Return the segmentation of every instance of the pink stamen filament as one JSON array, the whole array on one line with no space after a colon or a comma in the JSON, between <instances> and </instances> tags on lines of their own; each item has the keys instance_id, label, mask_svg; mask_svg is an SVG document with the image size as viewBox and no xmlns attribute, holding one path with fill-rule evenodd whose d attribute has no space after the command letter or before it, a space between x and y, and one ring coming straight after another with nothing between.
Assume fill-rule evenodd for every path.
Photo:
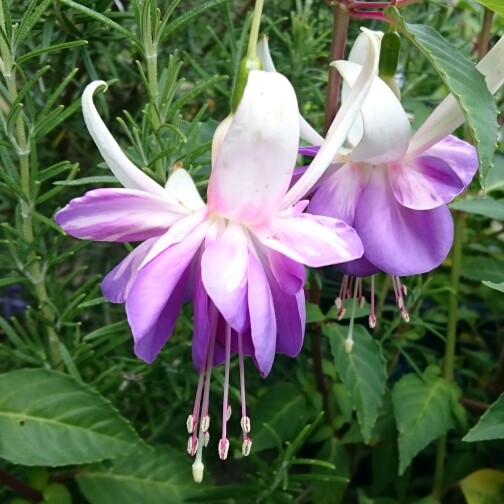
<instances>
[{"instance_id":1,"label":"pink stamen filament","mask_svg":"<svg viewBox=\"0 0 504 504\"><path fill-rule=\"evenodd\" d=\"M227 438L228 405L229 391L229 378L230 364L231 342L231 327L226 323L225 344L225 369L224 386L223 399L222 422L222 436L219 445L219 457L224 461L227 457L227 453L229 445Z\"/></svg>"},{"instance_id":2,"label":"pink stamen filament","mask_svg":"<svg viewBox=\"0 0 504 504\"><path fill-rule=\"evenodd\" d=\"M195 399L194 404L193 411L189 418L188 417L187 426L188 432L191 434L197 431L200 411L202 394L205 372L201 370L199 377Z\"/></svg>"},{"instance_id":3,"label":"pink stamen filament","mask_svg":"<svg viewBox=\"0 0 504 504\"><path fill-rule=\"evenodd\" d=\"M250 420L247 416L246 405L245 380L242 336L240 332L238 336L239 371L240 379L241 412L241 425L243 438L242 453L244 456L248 456L251 450L252 440L247 436L250 431Z\"/></svg>"},{"instance_id":4,"label":"pink stamen filament","mask_svg":"<svg viewBox=\"0 0 504 504\"><path fill-rule=\"evenodd\" d=\"M207 349L205 368L201 371L195 400L195 407L193 413L197 409L199 417L199 434L198 431L198 417L195 415L195 424L192 435L188 444L188 452L191 456L200 453L200 463L201 461L201 452L203 448L208 442L208 436L204 437L208 429L210 418L208 414L210 384L214 352L218 313L214 306L210 305L210 316L209 341ZM203 398L201 408L201 413L199 413L199 405L201 402L201 390L204 384ZM206 443L202 442L205 438Z\"/></svg>"},{"instance_id":5,"label":"pink stamen filament","mask_svg":"<svg viewBox=\"0 0 504 504\"><path fill-rule=\"evenodd\" d=\"M392 276L392 280L396 297L396 301L397 305L401 312L403 319L407 322L409 322L409 315L404 302L403 293L405 290L403 287L399 277L397 276Z\"/></svg>"}]
</instances>

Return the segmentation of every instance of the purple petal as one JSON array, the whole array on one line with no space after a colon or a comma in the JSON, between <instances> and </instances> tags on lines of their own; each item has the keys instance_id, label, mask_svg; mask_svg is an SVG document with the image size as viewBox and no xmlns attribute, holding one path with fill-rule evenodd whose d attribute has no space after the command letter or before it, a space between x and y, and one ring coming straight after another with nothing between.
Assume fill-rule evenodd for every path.
<instances>
[{"instance_id":1,"label":"purple petal","mask_svg":"<svg viewBox=\"0 0 504 504\"><path fill-rule=\"evenodd\" d=\"M194 276L194 290L193 301L194 325L192 347L192 353L193 363L197 371L200 372L204 370L205 366L209 340L211 323L210 318L210 314L212 310L216 311L214 306L210 307L211 302L204 288L201 276L201 261L196 259L196 264ZM215 317L218 315L215 312Z\"/></svg>"},{"instance_id":2,"label":"purple petal","mask_svg":"<svg viewBox=\"0 0 504 504\"><path fill-rule=\"evenodd\" d=\"M349 261L362 256L363 250L361 242L354 229L348 226L340 220L307 214L302 214L298 216L281 216L271 221L271 228L257 233L258 238L266 246L281 253L299 263L312 267L317 267Z\"/></svg>"},{"instance_id":3,"label":"purple petal","mask_svg":"<svg viewBox=\"0 0 504 504\"><path fill-rule=\"evenodd\" d=\"M333 173L325 178L319 185L311 200L307 211L312 214L332 217L343 221L351 227L354 221L355 210L362 192L373 169L354 164L348 163L335 169Z\"/></svg>"},{"instance_id":4,"label":"purple petal","mask_svg":"<svg viewBox=\"0 0 504 504\"><path fill-rule=\"evenodd\" d=\"M149 251L158 238L151 238L138 246L123 260L111 271L107 275L103 280L101 284L102 293L110 302L117 303L125 303L129 291L137 275L138 269Z\"/></svg>"},{"instance_id":5,"label":"purple petal","mask_svg":"<svg viewBox=\"0 0 504 504\"><path fill-rule=\"evenodd\" d=\"M290 295L298 293L304 286L306 276L305 273L305 269L303 265L271 249L267 249L267 260L274 278L284 292Z\"/></svg>"},{"instance_id":6,"label":"purple petal","mask_svg":"<svg viewBox=\"0 0 504 504\"><path fill-rule=\"evenodd\" d=\"M337 265L336 268L343 273L352 276L360 277L369 276L375 274L381 270L375 266L364 256L358 259Z\"/></svg>"},{"instance_id":7,"label":"purple petal","mask_svg":"<svg viewBox=\"0 0 504 504\"><path fill-rule=\"evenodd\" d=\"M223 235L205 248L202 257L201 273L204 288L218 309L233 329L239 332L244 332L247 318L247 273L249 250L241 226L229 223Z\"/></svg>"},{"instance_id":8,"label":"purple petal","mask_svg":"<svg viewBox=\"0 0 504 504\"><path fill-rule=\"evenodd\" d=\"M467 187L478 170L479 164L477 154L475 147L459 139L452 135L450 135L445 138L427 150L422 153L419 157L428 156L439 158L446 162Z\"/></svg>"},{"instance_id":9,"label":"purple petal","mask_svg":"<svg viewBox=\"0 0 504 504\"><path fill-rule=\"evenodd\" d=\"M254 358L262 377L268 376L275 357L277 327L272 296L265 273L261 264L260 264L251 253L249 256L248 277L248 301L250 317L251 336L254 348Z\"/></svg>"},{"instance_id":10,"label":"purple petal","mask_svg":"<svg viewBox=\"0 0 504 504\"><path fill-rule=\"evenodd\" d=\"M453 222L448 208L443 206L430 210L413 210L405 207L398 203L388 183L386 170L376 169L361 197L355 214L355 226L364 245L366 258L378 268L389 274L403 276L425 273L440 265L447 256L453 240Z\"/></svg>"},{"instance_id":11,"label":"purple petal","mask_svg":"<svg viewBox=\"0 0 504 504\"><path fill-rule=\"evenodd\" d=\"M126 302L126 311L135 341L135 354L148 363L152 362L168 339L175 325L185 294L190 273L190 264L202 242L208 226L206 222L199 225L194 231L181 241L172 245L154 259L140 269L127 297Z\"/></svg>"},{"instance_id":12,"label":"purple petal","mask_svg":"<svg viewBox=\"0 0 504 504\"><path fill-rule=\"evenodd\" d=\"M315 156L318 152L320 150L320 146L302 146L298 148L298 152L299 154L311 157L315 157Z\"/></svg>"},{"instance_id":13,"label":"purple petal","mask_svg":"<svg viewBox=\"0 0 504 504\"><path fill-rule=\"evenodd\" d=\"M157 195L134 189L110 189L91 190L82 197L71 200L69 204L58 212L55 216L55 221L69 234L78 238L99 241L140 241L163 234L169 227L190 213L181 206L175 204Z\"/></svg>"},{"instance_id":14,"label":"purple petal","mask_svg":"<svg viewBox=\"0 0 504 504\"><path fill-rule=\"evenodd\" d=\"M465 184L445 160L441 158L428 155L421 156L389 167L389 179L396 198L402 205L415 210L429 210L448 203L465 189Z\"/></svg>"},{"instance_id":15,"label":"purple petal","mask_svg":"<svg viewBox=\"0 0 504 504\"><path fill-rule=\"evenodd\" d=\"M305 321L305 297L302 289L295 295L286 294L280 286L274 282L270 282L270 286L274 303L277 328L276 343L276 352L285 354L293 358L298 355L302 347L304 337Z\"/></svg>"},{"instance_id":16,"label":"purple petal","mask_svg":"<svg viewBox=\"0 0 504 504\"><path fill-rule=\"evenodd\" d=\"M165 233L159 237L145 258L141 266L142 267L152 260L158 255L163 252L174 244L183 240L187 237L201 224L205 221L204 225L207 230L211 223L207 219L207 211L205 207L202 210L187 216L177 222Z\"/></svg>"}]
</instances>

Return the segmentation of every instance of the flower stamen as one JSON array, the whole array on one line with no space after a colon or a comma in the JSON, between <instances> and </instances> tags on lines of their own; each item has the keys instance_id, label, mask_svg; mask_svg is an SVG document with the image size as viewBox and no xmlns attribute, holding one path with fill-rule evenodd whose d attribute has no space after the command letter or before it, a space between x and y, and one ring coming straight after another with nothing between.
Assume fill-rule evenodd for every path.
<instances>
[{"instance_id":1,"label":"flower stamen","mask_svg":"<svg viewBox=\"0 0 504 504\"><path fill-rule=\"evenodd\" d=\"M249 417L247 416L246 405L245 382L242 335L239 332L238 337L239 370L240 378L241 411L241 417L240 424L243 436L242 453L244 456L248 456L251 450L252 440L247 436L251 429L251 425Z\"/></svg>"},{"instance_id":2,"label":"flower stamen","mask_svg":"<svg viewBox=\"0 0 504 504\"><path fill-rule=\"evenodd\" d=\"M227 438L227 424L230 414L230 408L228 404L229 394L229 380L230 364L231 342L231 327L226 323L225 336L225 371L224 384L223 399L222 422L222 434L218 449L219 456L221 460L226 460L229 448L229 442Z\"/></svg>"}]
</instances>

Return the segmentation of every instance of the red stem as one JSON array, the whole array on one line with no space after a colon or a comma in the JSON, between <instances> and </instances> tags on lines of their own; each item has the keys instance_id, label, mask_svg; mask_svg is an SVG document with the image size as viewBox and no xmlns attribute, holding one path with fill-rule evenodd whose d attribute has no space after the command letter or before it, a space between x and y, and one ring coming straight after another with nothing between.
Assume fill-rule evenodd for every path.
<instances>
[{"instance_id":1,"label":"red stem","mask_svg":"<svg viewBox=\"0 0 504 504\"><path fill-rule=\"evenodd\" d=\"M333 32L332 37L330 61L334 61L344 59L345 48L348 26L350 17L349 12L346 6L343 2L338 2L334 5L333 18ZM339 72L332 66L329 69L329 78L326 98L324 136L327 132L338 111L341 79Z\"/></svg>"},{"instance_id":2,"label":"red stem","mask_svg":"<svg viewBox=\"0 0 504 504\"><path fill-rule=\"evenodd\" d=\"M0 469L0 481L23 497L33 502L40 502L43 498L42 494L38 491L27 485L10 474L6 471Z\"/></svg>"}]
</instances>

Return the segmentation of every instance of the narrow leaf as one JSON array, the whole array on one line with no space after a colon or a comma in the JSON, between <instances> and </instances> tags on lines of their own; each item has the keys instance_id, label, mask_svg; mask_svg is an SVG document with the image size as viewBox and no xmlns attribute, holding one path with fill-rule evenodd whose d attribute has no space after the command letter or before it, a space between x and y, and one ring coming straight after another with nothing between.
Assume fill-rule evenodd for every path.
<instances>
[{"instance_id":1,"label":"narrow leaf","mask_svg":"<svg viewBox=\"0 0 504 504\"><path fill-rule=\"evenodd\" d=\"M394 387L392 396L399 435L398 439L399 457L399 475L403 474L415 456L431 442L453 427L454 422L452 410L456 403L456 390L452 384L442 378L429 373L424 373L423 379L415 374L409 374L403 377Z\"/></svg>"},{"instance_id":2,"label":"narrow leaf","mask_svg":"<svg viewBox=\"0 0 504 504\"><path fill-rule=\"evenodd\" d=\"M13 463L31 466L57 466L95 462L135 452L143 448L143 444L127 421L120 416L110 403L91 388L65 375L56 372L40 369L23 369L0 375L0 430L1 434L0 456Z\"/></svg>"},{"instance_id":3,"label":"narrow leaf","mask_svg":"<svg viewBox=\"0 0 504 504\"><path fill-rule=\"evenodd\" d=\"M323 333L330 338L332 352L339 375L353 403L353 407L356 411L362 434L366 443L370 442L373 427L378 417L378 412L384 396L386 384L386 363L379 344L372 337L363 326L354 326L354 343L351 353L346 353L344 344L348 327L335 324L324 326Z\"/></svg>"},{"instance_id":4,"label":"narrow leaf","mask_svg":"<svg viewBox=\"0 0 504 504\"><path fill-rule=\"evenodd\" d=\"M173 22L169 23L165 30L163 34L163 38L167 36L180 27L194 18L200 15L207 10L219 5L229 2L231 0L210 0L192 9L187 11L176 18ZM64 2L69 1L67 0L63 0Z\"/></svg>"},{"instance_id":5,"label":"narrow leaf","mask_svg":"<svg viewBox=\"0 0 504 504\"><path fill-rule=\"evenodd\" d=\"M487 86L483 75L476 69L474 64L469 61L450 44L435 30L429 26L407 23L395 7L388 7L385 11L386 15L390 17L396 22L398 27L406 36L424 55L431 63L457 101L464 115L473 135L479 159L481 184L484 186L488 171L493 164L493 160L496 144L498 127L497 122L497 108L493 97Z\"/></svg>"},{"instance_id":6,"label":"narrow leaf","mask_svg":"<svg viewBox=\"0 0 504 504\"><path fill-rule=\"evenodd\" d=\"M120 459L114 461L111 467L97 465L78 473L77 482L81 491L91 504L102 504L110 501L112 495L114 501L123 504L156 503L168 502L174 504L186 502L188 497L197 494L199 489L194 483L191 476L191 468L192 460L183 453L168 447L158 447L156 451Z\"/></svg>"},{"instance_id":7,"label":"narrow leaf","mask_svg":"<svg viewBox=\"0 0 504 504\"><path fill-rule=\"evenodd\" d=\"M91 9L72 0L60 0L60 4L61 3L73 8L81 13L85 14L111 29L117 32L123 34L127 38L137 45L140 46L139 42L130 31L126 29L114 21L100 13L97 12Z\"/></svg>"},{"instance_id":8,"label":"narrow leaf","mask_svg":"<svg viewBox=\"0 0 504 504\"><path fill-rule=\"evenodd\" d=\"M26 10L14 40L14 46L16 49L19 45L26 37L35 24L39 21L41 17L50 4L52 0L42 0L41 2L38 0L32 0L32 1Z\"/></svg>"},{"instance_id":9,"label":"narrow leaf","mask_svg":"<svg viewBox=\"0 0 504 504\"><path fill-rule=\"evenodd\" d=\"M40 48L29 52L18 58L16 62L19 65L34 57L40 56L40 55L58 51L68 49L79 46L87 44L87 40L77 40L79 41L74 41L57 44L51 46L45 47Z\"/></svg>"},{"instance_id":10,"label":"narrow leaf","mask_svg":"<svg viewBox=\"0 0 504 504\"><path fill-rule=\"evenodd\" d=\"M495 439L504 439L504 392L495 403L490 407L488 411L484 413L477 424L466 435L462 440L467 442L471 442Z\"/></svg>"}]
</instances>

